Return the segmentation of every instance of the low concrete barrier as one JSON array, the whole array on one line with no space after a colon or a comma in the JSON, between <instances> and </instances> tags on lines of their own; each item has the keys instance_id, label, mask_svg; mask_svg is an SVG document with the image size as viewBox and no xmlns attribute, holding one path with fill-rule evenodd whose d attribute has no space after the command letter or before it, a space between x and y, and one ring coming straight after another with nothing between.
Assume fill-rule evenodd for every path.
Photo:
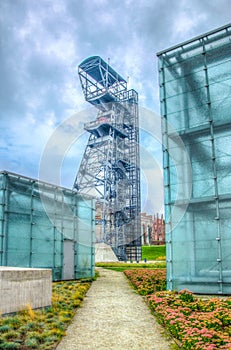
<instances>
[{"instance_id":1,"label":"low concrete barrier","mask_svg":"<svg viewBox=\"0 0 231 350\"><path fill-rule=\"evenodd\" d=\"M49 306L51 305L52 289L52 269L24 268L12 267L8 267L0 266L0 310L1 314L4 314L16 312L20 310L26 309L29 304L33 309L38 308Z\"/></svg>"}]
</instances>

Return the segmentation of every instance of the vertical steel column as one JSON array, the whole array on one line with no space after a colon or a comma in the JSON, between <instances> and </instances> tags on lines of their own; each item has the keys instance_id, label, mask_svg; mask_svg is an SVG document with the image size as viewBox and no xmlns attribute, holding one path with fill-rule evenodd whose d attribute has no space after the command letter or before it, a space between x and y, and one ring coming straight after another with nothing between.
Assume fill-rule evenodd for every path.
<instances>
[{"instance_id":1,"label":"vertical steel column","mask_svg":"<svg viewBox=\"0 0 231 350\"><path fill-rule=\"evenodd\" d=\"M79 235L79 195L78 197L76 193L74 196L74 228L75 236L74 234L75 248L75 265L74 269L75 274L75 278L78 278L78 266L80 253L80 249L79 240L80 242Z\"/></svg>"},{"instance_id":2,"label":"vertical steel column","mask_svg":"<svg viewBox=\"0 0 231 350\"><path fill-rule=\"evenodd\" d=\"M30 199L30 245L29 262L29 267L33 267L33 265L32 261L33 261L32 257L33 253L33 228L34 222L33 222L34 204L34 199L33 201L34 195L34 191L35 181L32 181L31 189L30 194L31 198Z\"/></svg>"},{"instance_id":3,"label":"vertical steel column","mask_svg":"<svg viewBox=\"0 0 231 350\"><path fill-rule=\"evenodd\" d=\"M9 179L7 175L8 174L4 174L5 189L4 208L4 214L3 221L4 219L3 238L3 266L8 266L8 249L9 229L9 206L10 198Z\"/></svg>"},{"instance_id":4,"label":"vertical steel column","mask_svg":"<svg viewBox=\"0 0 231 350\"><path fill-rule=\"evenodd\" d=\"M159 59L159 74L161 78L160 85L161 93L162 91L161 98L162 134L163 159L164 167L164 184L165 206L165 216L166 228L168 232L166 234L166 252L167 274L167 289L172 291L174 287L173 284L173 264L172 262L173 258L172 235L172 231L171 202L170 179L170 166L169 155L168 148L169 150L168 131L167 111L166 102L165 79L164 64L164 54Z\"/></svg>"},{"instance_id":5,"label":"vertical steel column","mask_svg":"<svg viewBox=\"0 0 231 350\"><path fill-rule=\"evenodd\" d=\"M64 267L63 269L64 263L64 241L65 239L63 231L64 230L63 217L64 213L63 198L63 194L62 192L61 198L61 202L59 204L61 205L61 209L62 207L60 218L61 216L60 228L60 232L62 236L62 243L61 260L61 275L63 279L64 275L63 277L64 273Z\"/></svg>"},{"instance_id":6,"label":"vertical steel column","mask_svg":"<svg viewBox=\"0 0 231 350\"><path fill-rule=\"evenodd\" d=\"M94 254L95 254L94 244L95 244L94 238L94 234L95 216L95 206L93 205L94 201L95 200L91 199L91 231L91 250L90 248L91 254L91 276L93 276L93 272L95 264L95 258Z\"/></svg>"},{"instance_id":7,"label":"vertical steel column","mask_svg":"<svg viewBox=\"0 0 231 350\"><path fill-rule=\"evenodd\" d=\"M3 179L3 185L2 189L3 193L2 202L2 223L1 242L1 265L3 266L7 266L7 250L8 230L8 220L9 194L9 190L7 187L7 175L4 173L1 175Z\"/></svg>"},{"instance_id":8,"label":"vertical steel column","mask_svg":"<svg viewBox=\"0 0 231 350\"><path fill-rule=\"evenodd\" d=\"M58 239L57 234L57 211L56 213L57 207L57 187L55 187L54 194L54 211L52 223L53 225L53 270L55 275L54 278L57 279L56 274L57 268L58 268L56 260L57 260L57 243Z\"/></svg>"},{"instance_id":9,"label":"vertical steel column","mask_svg":"<svg viewBox=\"0 0 231 350\"><path fill-rule=\"evenodd\" d=\"M5 185L5 175L3 174L1 174L1 185L2 187L0 189L1 193L0 214L1 227L0 236L0 264L2 267L3 263L3 257L4 251L3 246L4 248L4 226L5 222L4 217L5 197L5 190L6 192Z\"/></svg>"},{"instance_id":10,"label":"vertical steel column","mask_svg":"<svg viewBox=\"0 0 231 350\"><path fill-rule=\"evenodd\" d=\"M203 47L204 66L205 78L205 83L206 93L208 108L208 113L210 128L210 136L212 155L212 166L213 170L214 188L215 193L214 198L216 209L216 216L214 219L217 223L217 235L216 240L218 244L218 252L217 261L219 268L219 279L217 282L219 286L219 290L218 293L221 294L223 293L223 287L222 264L222 260L221 237L221 231L220 214L219 201L218 184L217 177L216 160L216 156L214 140L214 129L212 112L211 107L211 103L209 83L208 69L207 62L206 51L206 47L204 38L202 38L201 43Z\"/></svg>"}]
</instances>

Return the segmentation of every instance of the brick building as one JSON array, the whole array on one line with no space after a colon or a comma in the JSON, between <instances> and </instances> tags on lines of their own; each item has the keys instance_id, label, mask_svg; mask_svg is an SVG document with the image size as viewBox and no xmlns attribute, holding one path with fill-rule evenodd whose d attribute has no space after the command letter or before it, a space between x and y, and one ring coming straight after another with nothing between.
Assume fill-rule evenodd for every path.
<instances>
[{"instance_id":1,"label":"brick building","mask_svg":"<svg viewBox=\"0 0 231 350\"><path fill-rule=\"evenodd\" d=\"M160 215L160 217L158 213L156 215L154 214L153 224L152 229L152 244L157 245L165 244L165 224L163 216L163 214Z\"/></svg>"},{"instance_id":2,"label":"brick building","mask_svg":"<svg viewBox=\"0 0 231 350\"><path fill-rule=\"evenodd\" d=\"M145 213L141 213L141 227L142 241L142 245L158 245L165 244L165 224L163 216L163 214L154 214L154 216L150 215L148 215L144 212Z\"/></svg>"}]
</instances>

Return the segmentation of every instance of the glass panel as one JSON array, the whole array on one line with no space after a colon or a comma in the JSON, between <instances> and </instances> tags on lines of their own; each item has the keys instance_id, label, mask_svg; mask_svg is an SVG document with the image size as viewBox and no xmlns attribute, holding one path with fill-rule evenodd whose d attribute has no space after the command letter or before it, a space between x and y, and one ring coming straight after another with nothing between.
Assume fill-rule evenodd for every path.
<instances>
[{"instance_id":1,"label":"glass panel","mask_svg":"<svg viewBox=\"0 0 231 350\"><path fill-rule=\"evenodd\" d=\"M1 260L6 265L25 267L48 267L53 269L53 278L56 280L62 278L63 250L63 240L66 238L77 241L76 246L81 242L87 244L83 251L76 249L79 268L78 277L88 277L94 275L93 260L93 238L94 222L92 219L93 205L94 203L92 199L80 197L71 191L46 184L42 185L29 179L9 174L1 174L0 177L2 183L7 179L7 188L5 193L3 187L0 190L0 196L2 203L0 206L0 234L3 238L3 244ZM77 226L77 221L76 212L81 217ZM39 192L40 187L42 190L42 196L40 199ZM86 265L86 258L92 263ZM81 256L81 260L78 256L78 251ZM9 197L9 203L6 201ZM1 220L3 217L7 220Z\"/></svg>"},{"instance_id":2,"label":"glass panel","mask_svg":"<svg viewBox=\"0 0 231 350\"><path fill-rule=\"evenodd\" d=\"M214 83L215 82L220 82L224 81L224 83L227 79L231 79L231 71L230 69L231 65L231 61L229 58L229 60L217 64L208 68L208 75L210 84Z\"/></svg>"},{"instance_id":3,"label":"glass panel","mask_svg":"<svg viewBox=\"0 0 231 350\"><path fill-rule=\"evenodd\" d=\"M230 278L231 276L231 253L230 255L231 247L231 242L230 238L231 224L230 216L231 208L231 203L228 201L226 201L221 204L220 208L221 226L221 238L222 258L222 263L223 269L224 271L228 271L229 275ZM227 274L224 276L228 277Z\"/></svg>"},{"instance_id":4,"label":"glass panel","mask_svg":"<svg viewBox=\"0 0 231 350\"><path fill-rule=\"evenodd\" d=\"M179 290L185 288L190 289L196 293L226 293L231 294L231 242L230 238L231 222L230 214L231 204L231 100L230 91L231 87L230 32L230 26L227 28L180 46L174 49L167 51L159 57L164 68L160 72L165 94L161 102L167 120L180 134L191 161L193 189L189 205L180 222L178 222L179 217L176 213L177 203L171 203L181 190L187 189L187 183L190 179L189 169L186 170L186 163L181 151L180 143L169 142L165 145L170 155L169 161L164 154L165 203L165 218L171 221L166 223L167 257L167 288ZM169 138L172 131L168 128ZM173 157L172 153L180 156ZM179 198L184 198L182 193Z\"/></svg>"},{"instance_id":5,"label":"glass panel","mask_svg":"<svg viewBox=\"0 0 231 350\"><path fill-rule=\"evenodd\" d=\"M230 95L228 96L226 96L226 98L220 100L212 101L211 104L212 113L212 117L215 122L226 122L230 121L230 111L231 99Z\"/></svg>"}]
</instances>

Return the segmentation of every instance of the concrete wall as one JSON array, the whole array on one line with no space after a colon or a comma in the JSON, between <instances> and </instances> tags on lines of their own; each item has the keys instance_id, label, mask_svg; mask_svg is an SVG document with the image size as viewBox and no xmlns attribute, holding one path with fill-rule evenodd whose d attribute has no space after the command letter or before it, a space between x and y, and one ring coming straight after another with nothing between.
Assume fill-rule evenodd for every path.
<instances>
[{"instance_id":1,"label":"concrete wall","mask_svg":"<svg viewBox=\"0 0 231 350\"><path fill-rule=\"evenodd\" d=\"M52 269L21 268L11 267L4 267L0 266L0 313L5 314L15 312L27 308L28 303L33 309L51 305L52 287Z\"/></svg>"}]
</instances>

